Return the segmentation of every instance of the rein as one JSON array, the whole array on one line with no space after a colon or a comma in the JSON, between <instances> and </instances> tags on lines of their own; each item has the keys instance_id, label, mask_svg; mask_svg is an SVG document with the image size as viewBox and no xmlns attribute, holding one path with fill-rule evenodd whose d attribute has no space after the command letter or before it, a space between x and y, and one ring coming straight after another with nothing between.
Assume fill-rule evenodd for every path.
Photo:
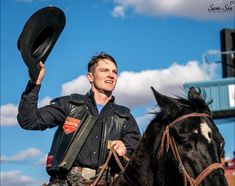
<instances>
[{"instance_id":1,"label":"rein","mask_svg":"<svg viewBox=\"0 0 235 186\"><path fill-rule=\"evenodd\" d=\"M108 147L106 147L110 150L108 155L106 159L104 164L102 166L101 170L98 175L97 177L91 186L96 186L101 178L105 170L108 166L108 164L112 156L113 155L119 167L124 174L125 169L120 160L119 159L119 158L116 152L113 148L111 144L112 142L113 141L108 141ZM125 155L122 156L125 160L129 161L129 158Z\"/></svg>"},{"instance_id":2,"label":"rein","mask_svg":"<svg viewBox=\"0 0 235 186\"><path fill-rule=\"evenodd\" d=\"M189 113L191 114L187 114L180 117L175 120L167 126L166 127L164 132L162 136L161 145L157 155L158 159L162 156L164 150L165 144L166 141L166 151L168 151L170 147L176 160L179 164L179 170L181 174L182 172L184 179L184 185L187 186L188 181L190 185L191 186L197 186L212 172L217 169L222 169L224 170L223 166L219 163L213 163L203 170L196 179L193 179L189 174L185 168L183 164L177 147L173 136L170 135L169 128L180 121L181 121L187 118L194 117L211 117L207 114L203 113Z\"/></svg>"}]
</instances>

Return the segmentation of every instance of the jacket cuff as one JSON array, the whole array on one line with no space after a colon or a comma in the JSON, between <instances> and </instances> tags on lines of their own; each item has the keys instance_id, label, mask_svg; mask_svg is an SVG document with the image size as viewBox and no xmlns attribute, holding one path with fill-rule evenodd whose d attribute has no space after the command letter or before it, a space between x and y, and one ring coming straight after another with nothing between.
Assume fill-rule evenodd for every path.
<instances>
[{"instance_id":1,"label":"jacket cuff","mask_svg":"<svg viewBox=\"0 0 235 186\"><path fill-rule=\"evenodd\" d=\"M26 87L24 94L30 94L37 95L38 94L41 87L41 85L33 84L29 81Z\"/></svg>"}]
</instances>

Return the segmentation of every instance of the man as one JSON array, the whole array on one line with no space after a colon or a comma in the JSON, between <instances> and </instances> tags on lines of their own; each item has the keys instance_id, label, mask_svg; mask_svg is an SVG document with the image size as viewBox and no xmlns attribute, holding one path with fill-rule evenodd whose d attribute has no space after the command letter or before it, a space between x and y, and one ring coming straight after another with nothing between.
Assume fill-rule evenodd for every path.
<instances>
[{"instance_id":1,"label":"man","mask_svg":"<svg viewBox=\"0 0 235 186\"><path fill-rule=\"evenodd\" d=\"M35 81L31 79L27 86L25 91L22 95L19 106L18 121L22 128L32 130L43 130L57 126L58 128L54 136L53 142L47 160L47 173L51 176L49 185L87 185L91 184L97 176L101 167L104 163L109 151L107 145L108 140L112 140L112 146L119 156L125 155L130 156L136 147L140 138L140 133L136 122L127 107L121 106L116 104L112 95L114 89L117 81L117 64L113 57L103 52L92 57L88 65L88 70L87 77L91 85L91 89L86 95L74 94L67 96L57 98L51 101L49 105L37 109L38 92L45 73L44 63L40 62L40 72L38 77ZM107 185L111 182L113 174L117 173L115 161L110 161L112 162L106 170L99 184L102 185Z\"/></svg>"}]
</instances>

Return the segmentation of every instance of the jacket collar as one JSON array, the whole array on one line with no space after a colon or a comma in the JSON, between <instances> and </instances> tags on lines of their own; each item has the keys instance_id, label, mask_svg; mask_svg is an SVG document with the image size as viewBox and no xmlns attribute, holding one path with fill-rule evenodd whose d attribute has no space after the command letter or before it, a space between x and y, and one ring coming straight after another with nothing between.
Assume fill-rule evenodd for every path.
<instances>
[{"instance_id":1,"label":"jacket collar","mask_svg":"<svg viewBox=\"0 0 235 186\"><path fill-rule=\"evenodd\" d=\"M85 95L89 97L93 105L96 106L96 102L94 96L94 92L91 90ZM109 100L107 104L110 103L115 103L115 97L112 95L111 99Z\"/></svg>"}]
</instances>

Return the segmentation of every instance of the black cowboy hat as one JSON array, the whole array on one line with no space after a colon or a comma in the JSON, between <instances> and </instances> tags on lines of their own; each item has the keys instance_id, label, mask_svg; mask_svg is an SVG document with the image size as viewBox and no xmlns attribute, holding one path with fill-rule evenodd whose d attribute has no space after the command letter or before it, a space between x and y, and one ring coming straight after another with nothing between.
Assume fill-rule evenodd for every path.
<instances>
[{"instance_id":1,"label":"black cowboy hat","mask_svg":"<svg viewBox=\"0 0 235 186\"><path fill-rule=\"evenodd\" d=\"M44 63L56 42L62 31L65 25L66 20L63 11L56 7L49 6L39 10L32 15L25 24L23 29L19 37L17 42L17 46L21 54L23 59L29 70L30 75L35 81L38 76L40 71L39 62L41 61Z\"/></svg>"}]
</instances>

